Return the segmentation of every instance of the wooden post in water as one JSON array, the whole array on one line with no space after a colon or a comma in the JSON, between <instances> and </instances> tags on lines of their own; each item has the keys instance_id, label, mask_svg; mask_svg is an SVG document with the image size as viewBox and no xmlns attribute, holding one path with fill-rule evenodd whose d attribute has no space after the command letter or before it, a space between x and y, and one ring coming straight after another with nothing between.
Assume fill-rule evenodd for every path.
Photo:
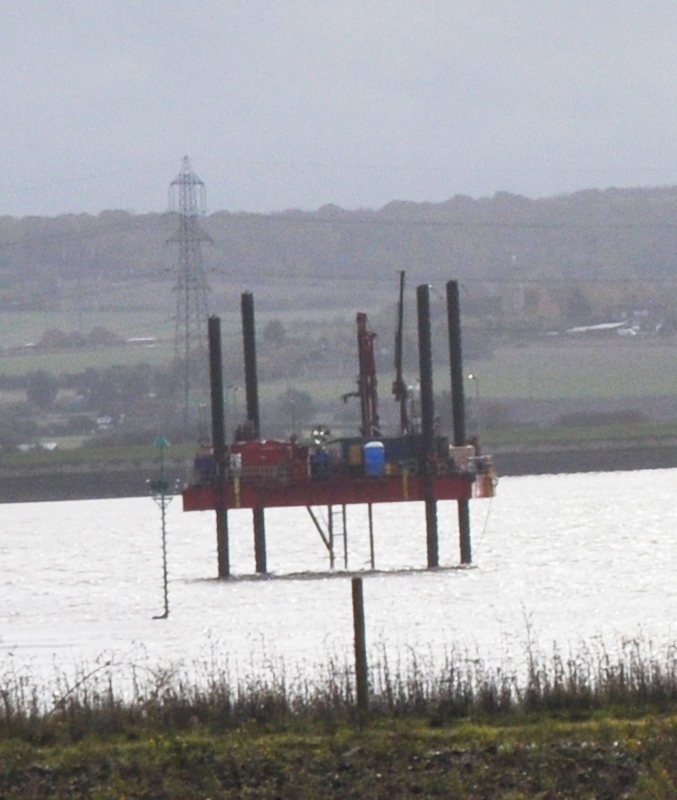
<instances>
[{"instance_id":1,"label":"wooden post in water","mask_svg":"<svg viewBox=\"0 0 677 800\"><path fill-rule=\"evenodd\" d=\"M356 682L356 695L359 718L361 723L365 723L368 713L369 700L368 693L368 671L366 649L366 635L362 578L352 578L352 596L354 631L355 668Z\"/></svg>"},{"instance_id":2,"label":"wooden post in water","mask_svg":"<svg viewBox=\"0 0 677 800\"><path fill-rule=\"evenodd\" d=\"M423 444L423 459L422 466L424 486L427 542L427 558L428 568L439 567L439 558L437 512L433 481L436 468L436 453L434 423L434 406L432 364L432 349L430 315L429 284L417 286L418 335L419 339L419 363L421 402L421 421Z\"/></svg>"},{"instance_id":3,"label":"wooden post in water","mask_svg":"<svg viewBox=\"0 0 677 800\"><path fill-rule=\"evenodd\" d=\"M225 423L223 389L220 319L212 315L208 321L209 355L213 456L216 469L215 501L218 573L218 578L226 578L230 577L229 552L228 515L225 500L226 458Z\"/></svg>"},{"instance_id":4,"label":"wooden post in water","mask_svg":"<svg viewBox=\"0 0 677 800\"><path fill-rule=\"evenodd\" d=\"M446 286L447 292L447 306L452 407L453 429L453 445L459 447L466 444L465 404L464 393L461 336L459 290L458 281L449 281ZM457 501L458 511L460 558L462 564L470 564L472 559L471 548L469 507L468 500L462 499Z\"/></svg>"},{"instance_id":5,"label":"wooden post in water","mask_svg":"<svg viewBox=\"0 0 677 800\"><path fill-rule=\"evenodd\" d=\"M370 502L368 505L368 520L369 536L370 558L370 567L373 571L375 568L375 554L374 539L373 520L372 505Z\"/></svg>"}]
</instances>

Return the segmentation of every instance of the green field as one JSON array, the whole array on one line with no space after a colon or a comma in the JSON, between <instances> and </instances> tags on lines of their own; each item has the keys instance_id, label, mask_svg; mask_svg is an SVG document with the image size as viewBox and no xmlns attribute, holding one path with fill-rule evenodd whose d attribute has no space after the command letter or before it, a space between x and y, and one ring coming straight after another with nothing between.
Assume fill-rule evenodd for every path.
<instances>
[{"instance_id":1,"label":"green field","mask_svg":"<svg viewBox=\"0 0 677 800\"><path fill-rule=\"evenodd\" d=\"M73 311L55 312L6 312L0 316L0 370L7 375L20 375L40 370L54 373L76 373L91 367L99 368L140 363L156 365L168 362L173 358L175 329L173 318L170 313L147 310L133 311L115 311L79 314ZM29 346L37 344L48 330L56 330L66 333L79 331L87 335L94 327L102 327L125 340L132 338L153 338L157 340L153 345L132 344L45 352ZM271 319L280 319L288 330L292 331L295 325L315 321L350 319L342 309L325 312L311 310L303 313L287 311L257 313L257 327L260 332ZM242 348L241 322L239 313L220 314L223 351Z\"/></svg>"},{"instance_id":2,"label":"green field","mask_svg":"<svg viewBox=\"0 0 677 800\"><path fill-rule=\"evenodd\" d=\"M124 311L90 311L79 313L73 310L55 311L4 311L0 316L0 348L14 347L38 341L47 329L57 329L67 332L80 330L86 332L96 327L103 327L125 338L153 336L159 338L172 338L174 334L174 308L159 310L148 309ZM272 319L278 319L291 329L297 323L309 322L354 321L354 313L347 309L338 308L329 310L285 311L256 311L257 327L261 328ZM219 313L224 340L230 337L241 338L241 322L239 312Z\"/></svg>"},{"instance_id":3,"label":"green field","mask_svg":"<svg viewBox=\"0 0 677 800\"><path fill-rule=\"evenodd\" d=\"M493 428L485 432L484 443L491 446L504 445L583 445L600 442L635 443L677 439L677 422L666 423L639 422L635 423L625 423L592 425L555 425L546 427L532 426Z\"/></svg>"},{"instance_id":4,"label":"green field","mask_svg":"<svg viewBox=\"0 0 677 800\"><path fill-rule=\"evenodd\" d=\"M677 341L670 338L636 336L631 338L575 339L541 337L519 345L504 343L495 346L490 358L465 358L465 372L477 374L478 382L466 384L466 392L470 398L479 390L482 400L527 398L538 399L584 398L632 398L677 394ZM0 371L14 376L40 370L56 373L75 373L90 367L106 367L116 364L128 365L142 362L157 364L169 361L173 355L174 324L171 313L139 310L78 315L73 312L6 312L0 316ZM61 350L47 353L24 348L25 344L38 342L49 329L90 332L94 326L101 326L123 338L152 337L157 341L150 346L128 344L88 349ZM326 402L354 389L354 381L357 374L357 356L355 352L354 371L334 377L294 376L261 385L263 400L277 397L289 387L309 392L316 402ZM293 336L294 327L310 321L324 322L328 327L333 319L342 337L353 318L348 310L340 308L326 311L311 310L301 313L286 311L257 313L257 326L260 332L270 319L280 319ZM382 400L388 396L393 373L391 349L385 335L378 340L377 364L379 371L379 387ZM231 312L221 316L224 353L242 350L239 313ZM449 389L447 352L445 342L435 342L435 389L439 392ZM410 383L415 382L417 369L413 366L404 376ZM264 344L259 339L259 352L264 352Z\"/></svg>"},{"instance_id":5,"label":"green field","mask_svg":"<svg viewBox=\"0 0 677 800\"><path fill-rule=\"evenodd\" d=\"M467 360L466 373L472 372L479 376L481 397L485 399L512 398L552 399L563 398L598 398L635 397L677 394L677 342L654 339L633 339L627 340L600 340L584 342L535 342L522 347L504 346L497 348L491 358L482 360ZM470 395L474 390L473 386L466 384L466 392ZM441 374L436 388L444 381Z\"/></svg>"},{"instance_id":6,"label":"green field","mask_svg":"<svg viewBox=\"0 0 677 800\"><path fill-rule=\"evenodd\" d=\"M0 370L7 375L19 375L42 370L54 374L74 374L82 372L91 367L98 368L105 368L117 365L131 365L142 363L157 365L167 362L173 356L173 343L166 341L149 347L129 346L101 347L89 350L77 350L43 353L34 353L26 355L0 356Z\"/></svg>"},{"instance_id":7,"label":"green field","mask_svg":"<svg viewBox=\"0 0 677 800\"><path fill-rule=\"evenodd\" d=\"M66 332L79 331L87 332L96 327L103 327L124 338L135 337L152 337L164 338L173 336L174 325L170 312L154 312L149 310L127 311L108 311L79 313L71 310L38 312L6 311L0 314L0 349L9 348L37 342L48 329L56 329Z\"/></svg>"},{"instance_id":8,"label":"green field","mask_svg":"<svg viewBox=\"0 0 677 800\"><path fill-rule=\"evenodd\" d=\"M479 385L466 379L465 392L471 402L478 388L482 402L527 398L539 400L599 398L636 398L677 394L677 343L653 340L640 341L549 344L537 342L524 346L504 345L497 348L490 359L466 359L464 373L478 376ZM291 386L296 389L310 393L317 402L336 400L343 394L354 390L358 369L356 356L354 374L347 370L344 375L335 377L303 377L266 383L262 387L262 397L274 398ZM391 403L390 386L393 377L390 355L379 357L379 394L382 404ZM450 391L449 369L444 350L441 346L437 352L434 386L436 392ZM411 370L404 377L413 384L417 377Z\"/></svg>"},{"instance_id":9,"label":"green field","mask_svg":"<svg viewBox=\"0 0 677 800\"><path fill-rule=\"evenodd\" d=\"M6 469L41 467L53 467L57 472L60 467L74 467L93 464L113 466L122 464L130 468L150 462L159 463L159 451L151 440L147 445L127 445L63 448L52 451L37 449L26 452L4 453L2 459L2 467ZM166 463L182 463L191 460L195 452L194 443L169 445L164 454Z\"/></svg>"}]
</instances>

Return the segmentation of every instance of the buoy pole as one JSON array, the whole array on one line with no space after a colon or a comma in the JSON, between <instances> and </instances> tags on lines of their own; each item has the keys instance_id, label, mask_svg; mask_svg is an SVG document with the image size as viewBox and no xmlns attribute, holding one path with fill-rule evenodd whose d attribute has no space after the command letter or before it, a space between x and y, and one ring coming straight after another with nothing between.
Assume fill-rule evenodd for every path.
<instances>
[{"instance_id":1,"label":"buoy pole","mask_svg":"<svg viewBox=\"0 0 677 800\"><path fill-rule=\"evenodd\" d=\"M156 502L160 508L161 512L162 561L164 611L162 615L156 615L152 619L167 619L169 615L168 582L167 549L166 520L166 509L172 499L172 495L169 489L169 485L165 473L164 452L169 443L164 436L159 436L155 441L155 447L159 449L160 461L159 478L148 482Z\"/></svg>"}]
</instances>

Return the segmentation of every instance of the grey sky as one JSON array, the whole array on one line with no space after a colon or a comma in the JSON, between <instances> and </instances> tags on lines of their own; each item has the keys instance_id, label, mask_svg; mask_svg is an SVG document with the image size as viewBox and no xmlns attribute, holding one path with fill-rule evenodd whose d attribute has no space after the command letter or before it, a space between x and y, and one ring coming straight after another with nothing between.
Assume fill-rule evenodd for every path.
<instances>
[{"instance_id":1,"label":"grey sky","mask_svg":"<svg viewBox=\"0 0 677 800\"><path fill-rule=\"evenodd\" d=\"M2 76L0 158L3 176L0 215L51 215L119 208L141 212L166 210L168 186L186 153L206 185L209 211L313 209L330 202L348 208L377 208L394 199L439 202L459 193L485 197L502 190L537 198L592 187L677 184L677 2L669 0L299 0L4 0L0 14L0 67Z\"/></svg>"}]
</instances>

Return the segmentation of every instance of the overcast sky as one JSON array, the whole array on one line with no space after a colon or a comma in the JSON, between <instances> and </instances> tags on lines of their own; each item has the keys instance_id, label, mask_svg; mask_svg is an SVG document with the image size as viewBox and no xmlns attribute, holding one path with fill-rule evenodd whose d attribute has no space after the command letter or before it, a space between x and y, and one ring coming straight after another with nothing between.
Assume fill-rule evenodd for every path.
<instances>
[{"instance_id":1,"label":"overcast sky","mask_svg":"<svg viewBox=\"0 0 677 800\"><path fill-rule=\"evenodd\" d=\"M457 194L488 197L501 190L538 198L582 189L677 184L677 2L668 0L363 0L3 0L0 16L1 123L0 128L0 215L51 215L121 209L139 212L167 210L167 188L186 154L207 188L208 210L263 212L295 208L313 210L329 202L347 208L379 208L391 200L440 202Z\"/></svg>"}]
</instances>

